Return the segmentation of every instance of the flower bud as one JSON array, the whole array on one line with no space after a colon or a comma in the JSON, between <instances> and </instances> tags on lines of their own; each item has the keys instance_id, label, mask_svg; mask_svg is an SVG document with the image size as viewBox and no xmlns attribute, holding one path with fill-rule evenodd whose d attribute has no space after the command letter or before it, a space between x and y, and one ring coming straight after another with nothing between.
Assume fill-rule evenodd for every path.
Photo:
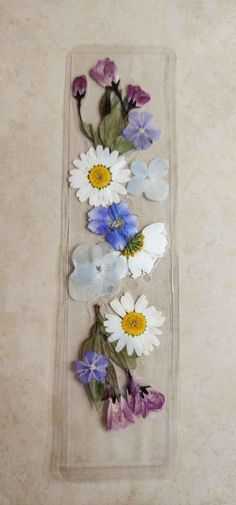
<instances>
[{"instance_id":1,"label":"flower bud","mask_svg":"<svg viewBox=\"0 0 236 505\"><path fill-rule=\"evenodd\" d=\"M80 75L82 76L77 76L73 81L72 86L72 90L73 96L77 99L81 99L85 96L87 88L87 79L85 75Z\"/></svg>"}]
</instances>

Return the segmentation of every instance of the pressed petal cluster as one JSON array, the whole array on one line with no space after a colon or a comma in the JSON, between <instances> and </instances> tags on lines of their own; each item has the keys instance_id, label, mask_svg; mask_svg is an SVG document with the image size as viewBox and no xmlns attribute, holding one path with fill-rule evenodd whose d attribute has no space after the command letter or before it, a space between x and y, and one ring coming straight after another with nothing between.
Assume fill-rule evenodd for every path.
<instances>
[{"instance_id":1,"label":"pressed petal cluster","mask_svg":"<svg viewBox=\"0 0 236 505\"><path fill-rule=\"evenodd\" d=\"M149 274L157 260L164 256L165 251L167 244L167 240L166 236L167 234L165 226L163 223L154 223L147 226L131 240L122 252L122 255L126 258L127 264L133 278L137 278L144 274Z\"/></svg>"},{"instance_id":2,"label":"pressed petal cluster","mask_svg":"<svg viewBox=\"0 0 236 505\"><path fill-rule=\"evenodd\" d=\"M154 388L150 386L142 386L137 378L131 377L128 387L127 399L127 403L133 413L138 416L140 415L145 419L151 411L156 411L160 410L163 406L165 402L165 396Z\"/></svg>"},{"instance_id":3,"label":"pressed petal cluster","mask_svg":"<svg viewBox=\"0 0 236 505\"><path fill-rule=\"evenodd\" d=\"M150 99L150 95L145 91L138 85L128 85L127 90L127 94L128 102L131 107L140 107L147 103Z\"/></svg>"},{"instance_id":4,"label":"pressed petal cluster","mask_svg":"<svg viewBox=\"0 0 236 505\"><path fill-rule=\"evenodd\" d=\"M89 74L100 86L105 87L109 86L108 87L112 86L112 83L118 84L117 83L119 80L119 75L118 71L117 66L114 61L110 60L110 58L104 58L106 59L99 60L95 66L90 70Z\"/></svg>"},{"instance_id":5,"label":"pressed petal cluster","mask_svg":"<svg viewBox=\"0 0 236 505\"><path fill-rule=\"evenodd\" d=\"M95 380L100 383L104 382L106 375L106 370L108 366L108 360L103 354L99 354L94 351L86 351L84 355L84 359L76 362L75 367L75 373L79 375L80 381L85 384L91 383L91 380Z\"/></svg>"},{"instance_id":6,"label":"pressed petal cluster","mask_svg":"<svg viewBox=\"0 0 236 505\"><path fill-rule=\"evenodd\" d=\"M143 193L149 199L155 201L162 201L166 199L169 190L169 186L167 182L162 178L166 176L169 166L168 160L164 159L154 159L147 165L146 163L139 161L133 161L130 166L133 176L129 182L127 188L127 192L131 195L139 195Z\"/></svg>"},{"instance_id":7,"label":"pressed petal cluster","mask_svg":"<svg viewBox=\"0 0 236 505\"><path fill-rule=\"evenodd\" d=\"M127 264L120 254L112 249L109 245L110 244L103 243L90 246L86 245L80 245L73 251L72 260L74 266L74 270L70 276L69 281L69 292L72 299L79 301L94 301L99 297L113 294L118 290L120 281L128 272Z\"/></svg>"},{"instance_id":8,"label":"pressed petal cluster","mask_svg":"<svg viewBox=\"0 0 236 505\"><path fill-rule=\"evenodd\" d=\"M157 128L150 124L153 119L153 115L148 112L141 112L133 111L129 113L128 120L128 124L123 130L123 134L124 138L131 141L134 145L137 150L145 150L150 147L152 143L160 138L161 133L160 129Z\"/></svg>"},{"instance_id":9,"label":"pressed petal cluster","mask_svg":"<svg viewBox=\"0 0 236 505\"><path fill-rule=\"evenodd\" d=\"M122 395L120 399L114 398L116 399L109 399L109 402L107 414L107 428L110 430L117 430L121 428L125 428L134 423L134 416L132 411L128 404Z\"/></svg>"},{"instance_id":10,"label":"pressed petal cluster","mask_svg":"<svg viewBox=\"0 0 236 505\"><path fill-rule=\"evenodd\" d=\"M137 217L129 212L128 204L124 202L121 202L105 208L103 207L92 208L88 213L88 229L94 233L104 236L114 249L122 251L128 243L131 238L137 233Z\"/></svg>"},{"instance_id":11,"label":"pressed petal cluster","mask_svg":"<svg viewBox=\"0 0 236 505\"><path fill-rule=\"evenodd\" d=\"M70 171L69 183L72 188L79 189L76 193L77 198L83 202L89 199L89 204L96 207L110 205L113 203L119 203L120 199L120 195L125 195L127 192L123 184L128 182L130 177L130 171L127 167L125 170L126 162L124 157L119 155L118 151L110 152L109 148L104 148L100 145L95 149L91 147L86 154L81 154L80 159L74 160L73 164L75 168Z\"/></svg>"},{"instance_id":12,"label":"pressed petal cluster","mask_svg":"<svg viewBox=\"0 0 236 505\"><path fill-rule=\"evenodd\" d=\"M160 327L164 326L165 319L162 315L161 311L159 311L153 306L148 306L148 301L145 295L141 295L135 303L130 293L126 292L119 300L115 299L110 302L110 306L116 314L106 314L106 318L104 322L107 332L111 336L107 339L111 342L117 342L116 351L119 352L126 347L129 357L134 353L139 357L143 355L148 355L153 350L153 346L159 346L160 342L157 336L161 334Z\"/></svg>"}]
</instances>

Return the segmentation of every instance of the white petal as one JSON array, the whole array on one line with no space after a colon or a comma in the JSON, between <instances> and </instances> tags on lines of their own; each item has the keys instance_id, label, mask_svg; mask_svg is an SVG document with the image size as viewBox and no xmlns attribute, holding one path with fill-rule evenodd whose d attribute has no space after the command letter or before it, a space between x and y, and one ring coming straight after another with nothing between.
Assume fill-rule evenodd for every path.
<instances>
[{"instance_id":1,"label":"white petal","mask_svg":"<svg viewBox=\"0 0 236 505\"><path fill-rule=\"evenodd\" d=\"M104 326L110 330L111 330L111 334L114 331L120 331L122 327L121 325L122 319L118 316L114 314L109 314L109 313L105 316L106 318L104 322Z\"/></svg>"},{"instance_id":2,"label":"white petal","mask_svg":"<svg viewBox=\"0 0 236 505\"><path fill-rule=\"evenodd\" d=\"M152 178L153 177L162 177L166 175L168 171L169 165L169 161L166 159L154 159L149 163L148 170L148 176Z\"/></svg>"},{"instance_id":3,"label":"white petal","mask_svg":"<svg viewBox=\"0 0 236 505\"><path fill-rule=\"evenodd\" d=\"M167 198L169 190L169 185L166 181L159 178L158 178L153 179L151 178L147 180L145 189L144 193L146 197L150 200L155 201L163 201Z\"/></svg>"},{"instance_id":4,"label":"white petal","mask_svg":"<svg viewBox=\"0 0 236 505\"><path fill-rule=\"evenodd\" d=\"M134 302L132 297L130 293L128 292L126 292L121 298L121 303L123 307L127 313L132 312L134 309Z\"/></svg>"},{"instance_id":5,"label":"white petal","mask_svg":"<svg viewBox=\"0 0 236 505\"><path fill-rule=\"evenodd\" d=\"M137 260L139 264L141 271L145 274L149 274L151 271L154 265L156 259L144 250L142 250L136 254Z\"/></svg>"},{"instance_id":6,"label":"white petal","mask_svg":"<svg viewBox=\"0 0 236 505\"><path fill-rule=\"evenodd\" d=\"M88 185L88 180L86 175L81 171L77 169L74 169L70 171L69 182L71 187L74 188L78 188L83 185Z\"/></svg>"},{"instance_id":7,"label":"white petal","mask_svg":"<svg viewBox=\"0 0 236 505\"><path fill-rule=\"evenodd\" d=\"M92 146L87 153L87 159L91 167L92 166L97 164L97 158L95 150Z\"/></svg>"},{"instance_id":8,"label":"white petal","mask_svg":"<svg viewBox=\"0 0 236 505\"><path fill-rule=\"evenodd\" d=\"M123 157L119 157L117 161L114 163L110 169L111 173L115 175L117 173L124 167L126 166L126 159Z\"/></svg>"},{"instance_id":9,"label":"white petal","mask_svg":"<svg viewBox=\"0 0 236 505\"><path fill-rule=\"evenodd\" d=\"M128 266L133 278L138 278L142 273L139 263L137 259L137 255L133 256L130 256L128 259Z\"/></svg>"},{"instance_id":10,"label":"white petal","mask_svg":"<svg viewBox=\"0 0 236 505\"><path fill-rule=\"evenodd\" d=\"M146 185L146 178L135 176L133 177L132 177L127 186L127 192L132 195L138 195L144 192Z\"/></svg>"},{"instance_id":11,"label":"white petal","mask_svg":"<svg viewBox=\"0 0 236 505\"><path fill-rule=\"evenodd\" d=\"M118 173L113 175L113 180L119 182L124 183L129 181L130 179L130 170L128 169L123 169L118 172Z\"/></svg>"},{"instance_id":12,"label":"white petal","mask_svg":"<svg viewBox=\"0 0 236 505\"><path fill-rule=\"evenodd\" d=\"M85 201L89 198L91 190L91 189L90 185L87 185L80 188L76 193L76 197L81 201Z\"/></svg>"},{"instance_id":13,"label":"white petal","mask_svg":"<svg viewBox=\"0 0 236 505\"><path fill-rule=\"evenodd\" d=\"M89 162L86 154L82 153L80 156L81 159L85 168L89 169L90 168L90 164Z\"/></svg>"},{"instance_id":14,"label":"white petal","mask_svg":"<svg viewBox=\"0 0 236 505\"><path fill-rule=\"evenodd\" d=\"M133 343L135 351L138 357L140 357L142 354L142 345L140 337L133 337Z\"/></svg>"},{"instance_id":15,"label":"white petal","mask_svg":"<svg viewBox=\"0 0 236 505\"><path fill-rule=\"evenodd\" d=\"M74 166L78 169L84 169L85 167L83 161L79 160L80 159L77 159L73 160L73 166Z\"/></svg>"},{"instance_id":16,"label":"white petal","mask_svg":"<svg viewBox=\"0 0 236 505\"><path fill-rule=\"evenodd\" d=\"M111 190L123 195L127 194L126 188L119 183L114 181L110 184Z\"/></svg>"},{"instance_id":17,"label":"white petal","mask_svg":"<svg viewBox=\"0 0 236 505\"><path fill-rule=\"evenodd\" d=\"M160 257L164 255L167 244L165 225L162 223L156 223L149 225L143 229L144 240L144 244L143 249L152 255L156 255L156 256Z\"/></svg>"},{"instance_id":18,"label":"white petal","mask_svg":"<svg viewBox=\"0 0 236 505\"><path fill-rule=\"evenodd\" d=\"M126 343L126 341L124 337L120 337L119 341L118 342L116 347L116 351L119 352L125 347Z\"/></svg>"},{"instance_id":19,"label":"white petal","mask_svg":"<svg viewBox=\"0 0 236 505\"><path fill-rule=\"evenodd\" d=\"M136 160L138 161L133 161L130 166L132 173L137 176L141 176L144 178L146 178L147 172L147 165L143 162Z\"/></svg>"},{"instance_id":20,"label":"white petal","mask_svg":"<svg viewBox=\"0 0 236 505\"><path fill-rule=\"evenodd\" d=\"M145 295L141 295L137 300L135 304L135 311L140 313L141 312L148 306L148 301Z\"/></svg>"},{"instance_id":21,"label":"white petal","mask_svg":"<svg viewBox=\"0 0 236 505\"><path fill-rule=\"evenodd\" d=\"M123 307L119 301L118 299L114 299L109 303L114 312L116 312L119 316L123 317L127 314L126 313Z\"/></svg>"},{"instance_id":22,"label":"white petal","mask_svg":"<svg viewBox=\"0 0 236 505\"><path fill-rule=\"evenodd\" d=\"M112 191L112 187L111 186L112 201L114 203L118 203L120 202L120 198L117 192L116 191Z\"/></svg>"},{"instance_id":23,"label":"white petal","mask_svg":"<svg viewBox=\"0 0 236 505\"><path fill-rule=\"evenodd\" d=\"M98 194L99 190L96 188L91 187L90 194L89 203L91 206L95 206L95 207L99 206L99 199Z\"/></svg>"},{"instance_id":24,"label":"white petal","mask_svg":"<svg viewBox=\"0 0 236 505\"><path fill-rule=\"evenodd\" d=\"M126 344L127 348L127 352L130 357L133 353L134 349L133 341L133 337L129 337Z\"/></svg>"},{"instance_id":25,"label":"white petal","mask_svg":"<svg viewBox=\"0 0 236 505\"><path fill-rule=\"evenodd\" d=\"M111 152L108 158L108 161L109 165L107 166L111 167L117 160L119 154L118 151L115 151Z\"/></svg>"},{"instance_id":26,"label":"white petal","mask_svg":"<svg viewBox=\"0 0 236 505\"><path fill-rule=\"evenodd\" d=\"M118 340L119 340L120 336L119 334L115 333L114 333L108 337L108 341L110 342L114 342Z\"/></svg>"}]
</instances>

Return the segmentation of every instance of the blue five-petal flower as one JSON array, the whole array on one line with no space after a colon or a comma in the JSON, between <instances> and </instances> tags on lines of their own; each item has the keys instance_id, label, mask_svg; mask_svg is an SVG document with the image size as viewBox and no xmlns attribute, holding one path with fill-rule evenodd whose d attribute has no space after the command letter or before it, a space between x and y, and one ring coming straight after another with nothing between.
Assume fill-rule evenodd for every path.
<instances>
[{"instance_id":1,"label":"blue five-petal flower","mask_svg":"<svg viewBox=\"0 0 236 505\"><path fill-rule=\"evenodd\" d=\"M99 354L94 351L86 351L84 355L84 361L77 361L75 365L75 373L79 375L80 381L86 385L94 379L98 382L104 383L105 378L106 374L106 370L108 366L108 360L103 354Z\"/></svg>"},{"instance_id":2,"label":"blue five-petal flower","mask_svg":"<svg viewBox=\"0 0 236 505\"><path fill-rule=\"evenodd\" d=\"M109 207L95 207L88 212L88 229L94 233L105 236L106 239L114 249L122 251L130 240L137 232L137 217L129 212L128 205L124 201L117 204L113 204Z\"/></svg>"}]
</instances>

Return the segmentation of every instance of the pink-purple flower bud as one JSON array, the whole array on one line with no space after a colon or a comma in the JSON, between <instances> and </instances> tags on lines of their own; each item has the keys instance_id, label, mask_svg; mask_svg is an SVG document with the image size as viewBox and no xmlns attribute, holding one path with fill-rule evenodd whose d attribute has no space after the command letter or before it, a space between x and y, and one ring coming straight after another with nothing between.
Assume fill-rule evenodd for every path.
<instances>
[{"instance_id":1,"label":"pink-purple flower bud","mask_svg":"<svg viewBox=\"0 0 236 505\"><path fill-rule=\"evenodd\" d=\"M80 75L82 76L78 76L73 80L72 87L72 92L74 97L78 99L82 99L85 96L87 88L87 79L85 75Z\"/></svg>"},{"instance_id":2,"label":"pink-purple flower bud","mask_svg":"<svg viewBox=\"0 0 236 505\"><path fill-rule=\"evenodd\" d=\"M127 92L128 102L132 107L138 107L142 106L147 103L150 99L150 95L146 92L139 86L137 85L133 85L129 84L127 88Z\"/></svg>"},{"instance_id":3,"label":"pink-purple flower bud","mask_svg":"<svg viewBox=\"0 0 236 505\"><path fill-rule=\"evenodd\" d=\"M114 61L113 61L108 58L106 58L102 60L99 60L95 66L89 71L89 75L101 86L103 87L112 86L112 82L113 83L117 84L119 80L119 76L117 67Z\"/></svg>"}]
</instances>

